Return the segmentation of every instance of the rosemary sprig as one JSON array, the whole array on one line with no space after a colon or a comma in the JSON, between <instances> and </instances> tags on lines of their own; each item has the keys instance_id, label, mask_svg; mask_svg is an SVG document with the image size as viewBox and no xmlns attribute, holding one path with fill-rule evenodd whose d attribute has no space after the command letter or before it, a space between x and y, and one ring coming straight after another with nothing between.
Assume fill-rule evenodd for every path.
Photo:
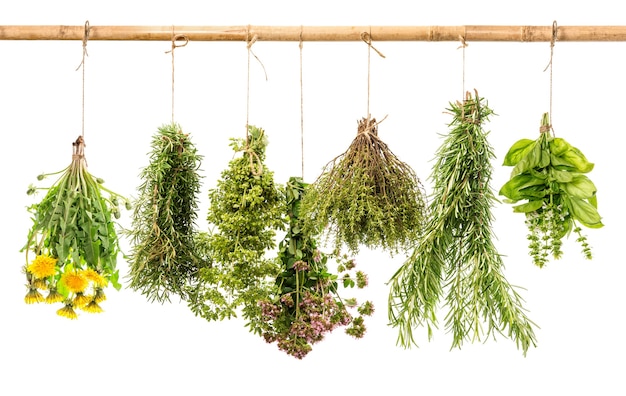
<instances>
[{"instance_id":1,"label":"rosemary sprig","mask_svg":"<svg viewBox=\"0 0 626 396\"><path fill-rule=\"evenodd\" d=\"M170 294L175 294L185 299L187 285L195 283L199 268L208 265L208 260L197 245L198 232L194 229L198 209L197 199L201 183L198 171L202 157L198 153L188 134L184 134L180 126L173 123L159 127L152 139L149 165L144 168L140 175L142 182L138 188L139 194L134 206L132 229L126 231L132 245L132 250L129 256L129 288L139 291L151 301L165 302L170 300Z\"/></svg>"},{"instance_id":2,"label":"rosemary sprig","mask_svg":"<svg viewBox=\"0 0 626 396\"><path fill-rule=\"evenodd\" d=\"M430 178L434 185L428 221L412 254L390 279L389 314L391 324L399 329L398 343L407 348L415 343L412 331L415 326L427 326L429 341L438 323L437 309L445 292L444 304L447 308L445 327L453 336L452 347L460 348L464 341L476 341L496 333L512 338L525 354L530 345L536 345L532 322L527 318L520 295L505 278L503 261L493 242L491 208L496 199L489 185L492 171L491 161L495 156L481 125L494 113L477 95L473 96L468 92L464 103L451 103L449 110L452 114L451 130L436 154L436 161Z\"/></svg>"}]
</instances>

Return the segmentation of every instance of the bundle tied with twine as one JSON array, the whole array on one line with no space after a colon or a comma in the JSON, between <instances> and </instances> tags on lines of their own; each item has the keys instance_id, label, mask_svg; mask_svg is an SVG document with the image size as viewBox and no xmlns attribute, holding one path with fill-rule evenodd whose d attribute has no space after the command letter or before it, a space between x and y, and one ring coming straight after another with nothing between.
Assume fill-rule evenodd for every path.
<instances>
[{"instance_id":1,"label":"bundle tied with twine","mask_svg":"<svg viewBox=\"0 0 626 396\"><path fill-rule=\"evenodd\" d=\"M381 248L395 252L409 242L415 239L421 228L425 217L426 203L425 193L421 182L412 168L396 157L386 144L378 137L378 123L375 118L367 117L358 121L357 135L345 152L327 163L318 179L310 185L302 203L305 216L305 226L315 230L327 240L333 239L336 249L344 245L352 252L358 252L360 244L370 248Z\"/></svg>"}]
</instances>

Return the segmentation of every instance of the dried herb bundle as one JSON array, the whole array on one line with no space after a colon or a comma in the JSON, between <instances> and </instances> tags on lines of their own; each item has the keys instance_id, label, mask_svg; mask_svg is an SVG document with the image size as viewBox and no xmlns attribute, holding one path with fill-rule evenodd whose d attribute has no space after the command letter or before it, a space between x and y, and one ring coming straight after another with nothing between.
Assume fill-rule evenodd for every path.
<instances>
[{"instance_id":1,"label":"dried herb bundle","mask_svg":"<svg viewBox=\"0 0 626 396\"><path fill-rule=\"evenodd\" d=\"M276 259L265 258L267 251L276 247L275 237L276 231L284 228L284 202L281 190L274 182L273 173L264 164L267 139L263 129L249 125L247 139L231 139L231 146L235 152L243 153L230 161L228 168L223 171L215 189L209 192L210 205L207 218L210 224L215 226L215 232L205 236L203 244L210 253L213 263L212 268L203 268L200 272L200 284L190 291L192 295L188 305L195 314L209 320L227 319L236 316L237 308L244 306L244 317L246 306L256 306L256 302L267 295L268 286L281 270Z\"/></svg>"},{"instance_id":2,"label":"dried herb bundle","mask_svg":"<svg viewBox=\"0 0 626 396\"><path fill-rule=\"evenodd\" d=\"M425 216L426 203L424 190L419 179L411 168L396 157L378 135L376 119L364 119L358 121L358 132L348 149L325 166L322 173L310 187L302 203L305 216L305 226L326 237L334 239L337 248L345 244L350 251L357 252L360 244L369 247L381 247L394 252L415 238L422 226Z\"/></svg>"},{"instance_id":3,"label":"dried herb bundle","mask_svg":"<svg viewBox=\"0 0 626 396\"><path fill-rule=\"evenodd\" d=\"M119 250L118 237L112 217L119 218L119 200L125 201L126 209L131 208L128 200L103 186L103 180L88 173L84 150L84 139L80 135L73 145L72 163L62 171L38 176L39 181L48 176L61 173L60 177L50 188L40 188L48 191L40 203L32 205L27 209L33 214L33 224L28 234L28 240L22 251L26 251L26 263L24 267L28 290L25 300L27 304L45 302L50 304L60 302L64 304L56 313L70 319L77 319L76 308L92 313L103 312L99 304L106 299L104 290L110 283L118 291L121 287L116 263ZM34 194L39 189L31 185L27 194ZM29 263L29 253L34 253L36 257ZM47 291L47 297L43 297L40 291Z\"/></svg>"},{"instance_id":4,"label":"dried herb bundle","mask_svg":"<svg viewBox=\"0 0 626 396\"><path fill-rule=\"evenodd\" d=\"M603 224L597 210L596 186L585 174L593 170L594 164L589 162L581 151L571 145L564 139L553 136L548 113L543 113L539 136L536 140L522 139L513 144L504 159L504 166L513 166L510 180L503 185L499 193L506 197L505 202L510 203L524 202L513 207L514 212L525 214L528 229L529 251L535 265L542 267L547 263L550 253L556 260L562 257L562 240L573 231L577 234L577 241L582 247L582 253L588 259L592 258L591 249L579 224L591 228L601 228Z\"/></svg>"},{"instance_id":5,"label":"dried herb bundle","mask_svg":"<svg viewBox=\"0 0 626 396\"><path fill-rule=\"evenodd\" d=\"M374 310L373 303L366 301L357 306L356 298L342 299L339 292L341 283L344 288L356 286L360 289L367 286L367 275L361 271L353 271L355 266L354 260L336 253L328 255L318 249L316 240L303 229L300 215L302 198L307 186L300 178L291 177L285 188L285 194L289 224L285 238L280 242L278 257L281 264L281 273L277 276L274 290L264 299L259 301L254 313L254 306L249 306L250 320L246 326L261 336L269 343L276 343L279 349L292 356L302 360L312 349L313 345L323 340L326 334L344 325L346 333L358 339L365 335L364 317L372 314ZM341 276L329 272L328 261L333 259L338 262L337 271ZM354 310L358 315L354 316L349 310Z\"/></svg>"},{"instance_id":6,"label":"dried herb bundle","mask_svg":"<svg viewBox=\"0 0 626 396\"><path fill-rule=\"evenodd\" d=\"M525 354L530 345L536 345L532 322L526 317L521 298L514 287L504 277L502 259L494 244L491 226L492 219L491 208L496 199L489 185L492 171L491 160L495 157L482 125L493 113L477 94L473 97L469 92L464 103L451 103L452 120L450 132L439 149L431 177L434 186L428 222L412 254L390 280L389 313L391 324L399 329L398 342L406 348L415 343L412 332L413 327L426 325L430 340L433 329L437 327L437 310L444 292L446 308L445 327L453 336L452 347L461 347L465 340L479 340L483 337L500 333L513 339Z\"/></svg>"},{"instance_id":7,"label":"dried herb bundle","mask_svg":"<svg viewBox=\"0 0 626 396\"><path fill-rule=\"evenodd\" d=\"M142 170L140 175L142 182L138 189L139 195L135 203L131 230L126 231L131 240L132 250L129 256L129 287L139 291L151 301L165 302L170 300L170 294L175 294L185 299L187 286L195 283L199 268L209 264L196 243L198 233L195 229L198 208L197 199L200 190L201 178L198 172L202 158L198 153L188 134L184 134L180 126L173 123L159 127L152 139L149 157L149 165Z\"/></svg>"}]
</instances>

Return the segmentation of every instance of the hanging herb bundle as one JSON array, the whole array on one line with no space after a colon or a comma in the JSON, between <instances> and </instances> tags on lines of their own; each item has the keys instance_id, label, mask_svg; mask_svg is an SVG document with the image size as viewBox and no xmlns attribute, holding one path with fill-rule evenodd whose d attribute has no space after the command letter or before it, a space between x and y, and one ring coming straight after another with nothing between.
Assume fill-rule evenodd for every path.
<instances>
[{"instance_id":1,"label":"hanging herb bundle","mask_svg":"<svg viewBox=\"0 0 626 396\"><path fill-rule=\"evenodd\" d=\"M398 342L406 348L415 343L412 332L414 327L426 325L429 339L437 325L437 309L444 294L446 308L445 327L453 336L452 347L461 347L464 341L474 341L498 333L513 339L525 354L530 345L536 345L532 322L526 316L521 297L504 276L502 259L495 246L491 226L492 219L491 208L496 199L489 185L492 172L491 160L495 157L482 125L494 113L478 95L473 96L468 92L465 101L449 104L453 119L449 126L451 130L438 151L431 179L434 185L429 220L412 254L390 280L389 315L391 324L399 329Z\"/></svg>"},{"instance_id":2,"label":"hanging herb bundle","mask_svg":"<svg viewBox=\"0 0 626 396\"><path fill-rule=\"evenodd\" d=\"M48 190L40 203L29 206L28 210L32 215L33 224L28 234L27 242L22 251L26 251L26 264L24 268L28 291L24 301L28 304L39 303L62 303L63 307L56 311L58 315L75 320L78 316L76 309L92 313L103 312L100 303L106 299L104 290L110 283L115 289L120 290L119 273L116 267L119 245L113 217L120 218L119 201L123 201L130 210L129 200L103 186L103 180L88 173L84 150L84 138L80 135L73 144L72 163L62 171L38 176L38 181L52 175L61 174L60 178L49 188L39 188L31 185L27 193L33 194L39 189ZM47 291L47 296L43 296L42 291ZM31 254L35 255L31 262Z\"/></svg>"},{"instance_id":3,"label":"hanging herb bundle","mask_svg":"<svg viewBox=\"0 0 626 396\"><path fill-rule=\"evenodd\" d=\"M178 124L173 123L168 125L162 125L152 139L149 165L143 169L140 175L142 182L138 189L139 195L134 205L132 228L127 233L131 240L132 250L129 256L129 287L139 291L151 301L165 302L170 300L170 294L176 294L185 300L187 287L196 283L199 268L208 265L207 257L197 245L198 234L195 228L198 207L197 198L200 191L201 178L198 172L202 158L198 153L189 135L184 133Z\"/></svg>"},{"instance_id":4,"label":"hanging herb bundle","mask_svg":"<svg viewBox=\"0 0 626 396\"><path fill-rule=\"evenodd\" d=\"M210 205L207 220L216 227L215 232L204 236L202 244L210 253L213 263L212 267L200 269L200 281L198 286L190 290L189 308L196 314L208 320L222 320L236 316L237 307L252 305L266 296L269 283L276 277L280 270L277 260L265 258L267 251L275 248L275 231L284 229L283 208L283 199L280 188L274 184L273 174L264 164L266 147L268 143L263 129L250 125L246 139L231 139L231 146L235 152L242 152L241 156L236 157L230 161L228 168L223 171L215 189L209 192Z\"/></svg>"},{"instance_id":5,"label":"hanging herb bundle","mask_svg":"<svg viewBox=\"0 0 626 396\"><path fill-rule=\"evenodd\" d=\"M379 138L375 119L363 118L358 123L358 132L348 149L325 166L322 173L311 186L303 201L303 211L306 215L305 227L335 240L335 247L340 248L344 243L350 251L357 252L360 244L370 248L381 247L395 252L404 245L413 240L421 228L424 220L426 207L424 190L419 179L411 168L395 156L384 142Z\"/></svg>"},{"instance_id":6,"label":"hanging herb bundle","mask_svg":"<svg viewBox=\"0 0 626 396\"><path fill-rule=\"evenodd\" d=\"M504 165L513 167L510 180L503 185L498 193L506 197L505 202L510 203L524 202L513 207L514 213L525 213L528 230L529 251L535 265L542 267L547 263L550 254L556 259L562 258L562 239L569 235L572 230L577 234L577 242L581 244L584 257L591 259L592 255L586 236L582 234L581 225L591 228L599 228L603 226L597 207L596 188L594 184L585 174L593 170L594 164L589 162L582 152L564 139L553 136L548 113L543 113L539 136L536 140L522 139L513 144L505 156Z\"/></svg>"},{"instance_id":7,"label":"hanging herb bundle","mask_svg":"<svg viewBox=\"0 0 626 396\"><path fill-rule=\"evenodd\" d=\"M279 349L299 359L304 358L312 349L312 345L323 340L326 334L341 326L346 326L346 333L356 338L362 338L365 333L364 317L372 314L374 310L373 304L367 301L357 306L357 300L353 298L344 300L339 296L339 286L364 288L368 282L367 275L361 271L354 271L355 264L354 260L336 253L328 255L318 250L317 241L302 228L301 209L301 202L307 186L301 178L291 177L285 189L289 226L285 237L279 245L279 258L282 271L276 279L275 289L267 298L260 300L256 306L250 306L248 328L261 336L269 343L276 343ZM338 261L337 271L343 276L329 273L327 263L330 258ZM355 318L348 310L353 309L359 314Z\"/></svg>"}]
</instances>

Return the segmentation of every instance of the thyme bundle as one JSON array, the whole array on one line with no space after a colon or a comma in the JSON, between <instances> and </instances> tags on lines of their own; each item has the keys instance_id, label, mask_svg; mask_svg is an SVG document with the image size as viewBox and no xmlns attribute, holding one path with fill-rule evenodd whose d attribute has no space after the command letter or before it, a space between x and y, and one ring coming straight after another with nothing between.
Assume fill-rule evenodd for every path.
<instances>
[{"instance_id":1,"label":"thyme bundle","mask_svg":"<svg viewBox=\"0 0 626 396\"><path fill-rule=\"evenodd\" d=\"M215 231L203 237L202 245L208 250L213 261L212 267L202 268L199 273L200 281L197 287L190 290L189 308L197 315L209 320L222 320L236 316L237 308L244 306L244 317L247 317L246 306L252 306L267 295L268 285L276 277L280 270L277 260L265 258L267 251L275 248L275 231L284 229L284 203L281 189L275 185L272 172L264 164L267 139L263 129L249 125L246 139L231 139L231 146L236 153L243 153L230 161L217 183L217 187L209 192L210 205L207 217L209 223L215 226Z\"/></svg>"},{"instance_id":2,"label":"thyme bundle","mask_svg":"<svg viewBox=\"0 0 626 396\"><path fill-rule=\"evenodd\" d=\"M322 173L309 189L303 200L303 211L306 215L305 226L335 241L335 247L340 248L344 243L350 251L357 252L360 244L370 248L381 247L395 252L409 242L413 240L421 228L424 220L426 207L424 190L419 179L410 167L396 157L378 135L378 125L375 119L363 118L358 123L357 135L345 152L326 164Z\"/></svg>"},{"instance_id":3,"label":"thyme bundle","mask_svg":"<svg viewBox=\"0 0 626 396\"><path fill-rule=\"evenodd\" d=\"M131 229L127 233L131 240L132 250L129 256L129 288L139 291L151 301L165 302L170 300L170 294L176 294L185 300L187 287L197 282L198 270L208 264L208 260L197 244L198 233L195 229L198 208L197 199L201 184L198 172L202 158L198 153L188 134L184 134L180 126L174 123L160 126L152 139L148 165L139 173L142 182L138 188L139 195L135 203Z\"/></svg>"},{"instance_id":4,"label":"thyme bundle","mask_svg":"<svg viewBox=\"0 0 626 396\"><path fill-rule=\"evenodd\" d=\"M33 224L28 233L27 243L22 250L26 252L25 270L28 292L25 298L27 304L44 302L51 304L59 302L63 304L56 314L71 319L77 319L76 308L91 313L103 312L100 305L106 298L104 290L110 283L115 289L120 290L119 273L116 264L119 251L119 242L113 218L120 218L119 201L124 201L126 208L130 208L130 202L120 195L104 187L102 179L95 177L88 172L84 152L85 143L81 135L73 144L73 152L71 164L60 172L38 175L38 181L52 175L62 174L49 188L28 187L28 195L33 194L39 189L47 190L45 197L38 203L30 206L28 210L32 215ZM48 291L45 299L40 291ZM29 257L31 253L36 257L31 261Z\"/></svg>"},{"instance_id":5,"label":"thyme bundle","mask_svg":"<svg viewBox=\"0 0 626 396\"><path fill-rule=\"evenodd\" d=\"M292 356L302 360L311 350L313 345L323 340L326 334L344 325L346 333L356 338L362 338L365 333L364 316L370 316L374 311L373 303L366 301L357 306L357 300L353 298L344 300L340 297L339 288L342 283L344 288L356 286L360 289L366 287L368 282L367 275L361 271L354 271L355 261L336 252L329 256L318 249L316 239L302 228L301 204L307 185L301 178L291 177L285 188L285 195L289 225L285 238L280 242L278 256L282 271L276 278L275 288L267 297L258 302L256 311L247 324L251 331L260 335L269 343L276 343L279 349ZM342 276L329 272L328 265L329 258L338 261L337 270ZM348 311L353 308L358 315L354 316Z\"/></svg>"},{"instance_id":6,"label":"thyme bundle","mask_svg":"<svg viewBox=\"0 0 626 396\"><path fill-rule=\"evenodd\" d=\"M444 304L448 310L445 317L445 327L453 336L452 347L461 347L465 340L479 340L483 337L500 333L513 339L525 354L530 345L536 345L533 324L527 317L520 297L515 288L504 277L502 259L494 244L491 226L492 219L491 208L496 199L489 185L492 171L491 160L495 157L481 124L494 113L478 95L473 96L468 92L463 103L451 103L449 110L452 114L451 130L438 151L431 178L434 184L429 219L413 253L390 279L389 314L391 324L399 329L398 342L406 348L415 343L412 330L416 326L427 326L429 340L437 323L437 309L445 292Z\"/></svg>"},{"instance_id":7,"label":"thyme bundle","mask_svg":"<svg viewBox=\"0 0 626 396\"><path fill-rule=\"evenodd\" d=\"M543 268L551 254L556 260L562 257L562 240L573 231L577 234L577 242L581 245L584 258L592 259L591 249L586 236L582 234L581 225L591 228L599 228L603 226L597 207L596 186L585 174L593 170L594 164L589 162L582 152L564 139L553 136L548 113L543 113L539 136L536 140L522 139L513 144L505 156L504 166L513 166L510 180L503 185L498 193L506 197L505 202L510 203L524 202L513 207L514 212L525 214L528 231L529 251L535 265Z\"/></svg>"}]
</instances>

